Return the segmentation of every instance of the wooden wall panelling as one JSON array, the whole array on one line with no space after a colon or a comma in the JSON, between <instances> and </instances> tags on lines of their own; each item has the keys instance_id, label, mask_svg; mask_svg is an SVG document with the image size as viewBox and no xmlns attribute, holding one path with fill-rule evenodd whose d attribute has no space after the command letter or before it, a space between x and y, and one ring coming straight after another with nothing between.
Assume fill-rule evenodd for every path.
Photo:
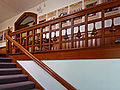
<instances>
[{"instance_id":1,"label":"wooden wall panelling","mask_svg":"<svg viewBox=\"0 0 120 90\"><path fill-rule=\"evenodd\" d=\"M100 47L84 48L80 49L66 50L50 51L44 51L44 52L32 54L34 55L40 60L67 60L80 59L78 60L83 59L111 59L120 58L119 52L120 54L120 48L119 44L117 45L108 46ZM12 56L19 60L29 60L31 59L27 57L27 56L23 54L24 55L15 55L15 54Z\"/></svg>"}]
</instances>

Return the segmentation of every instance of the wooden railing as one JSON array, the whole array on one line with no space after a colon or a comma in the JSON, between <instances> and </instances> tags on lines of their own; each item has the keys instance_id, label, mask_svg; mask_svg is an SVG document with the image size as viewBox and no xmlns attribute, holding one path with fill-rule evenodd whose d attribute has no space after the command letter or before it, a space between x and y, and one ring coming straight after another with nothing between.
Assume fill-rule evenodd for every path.
<instances>
[{"instance_id":1,"label":"wooden railing","mask_svg":"<svg viewBox=\"0 0 120 90\"><path fill-rule=\"evenodd\" d=\"M120 24L115 24L115 22L116 18L120 18L120 13L117 13L109 16L110 12L108 12L112 9L114 10L115 8L115 12L118 10L120 10L120 0L116 0L109 2L100 4L86 9L82 10L78 12L61 17L55 19L31 26L32 27L27 27L14 32L10 32L9 28L8 31L6 34L7 41L6 46L8 54L21 54L23 53L33 60L41 67L46 71L53 77L69 90L74 90L76 89L58 75L56 73L43 63L30 53L32 53L48 51L68 50L75 49L86 48L103 46L107 45L111 45L115 44L120 43ZM110 25L107 27L106 28L105 23L107 20L111 20L111 25ZM89 25L92 24L92 29L89 28ZM99 27L100 28L96 27L100 22L99 26ZM92 18L91 20L91 17L94 17L94 19ZM56 26L56 28L53 27Z\"/></svg>"},{"instance_id":2,"label":"wooden railing","mask_svg":"<svg viewBox=\"0 0 120 90\"><path fill-rule=\"evenodd\" d=\"M17 42L14 40L8 35L6 35L6 38L11 42L25 54L31 59L35 62L43 69L47 72L60 83L69 90L76 90L76 89L62 78L56 73L45 64L40 60L38 59L34 56L22 46Z\"/></svg>"},{"instance_id":3,"label":"wooden railing","mask_svg":"<svg viewBox=\"0 0 120 90\"><path fill-rule=\"evenodd\" d=\"M92 47L116 44L118 40L119 43L120 34L119 31L120 24L115 24L115 19L120 17L120 13L115 13L115 12L120 10L120 0L115 0L113 1L96 5L92 7L82 10L78 12L61 17L48 21L28 27L19 30L14 32L8 33L10 36L20 44L26 48L29 52L33 53L47 51L66 50L84 48L88 47ZM8 43L9 47L8 52L12 54L21 54L22 52L12 44L10 42ZM107 27L106 28L105 23L107 20L111 20L111 25L110 25ZM113 12L111 16L110 14L110 10L114 10L111 12ZM88 27L92 24L92 28ZM56 26L56 28L53 27ZM99 25L99 29L98 27Z\"/></svg>"}]
</instances>

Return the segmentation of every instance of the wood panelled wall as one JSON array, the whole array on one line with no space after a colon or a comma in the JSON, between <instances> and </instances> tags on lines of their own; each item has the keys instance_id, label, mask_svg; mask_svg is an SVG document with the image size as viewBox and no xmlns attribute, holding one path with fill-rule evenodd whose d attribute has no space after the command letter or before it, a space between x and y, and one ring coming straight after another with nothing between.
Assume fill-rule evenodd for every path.
<instances>
[{"instance_id":1,"label":"wood panelled wall","mask_svg":"<svg viewBox=\"0 0 120 90\"><path fill-rule=\"evenodd\" d=\"M6 47L2 47L1 49L0 47L0 53L6 53Z\"/></svg>"},{"instance_id":2,"label":"wood panelled wall","mask_svg":"<svg viewBox=\"0 0 120 90\"><path fill-rule=\"evenodd\" d=\"M118 45L115 45L111 46L100 47L90 48L78 49L72 50L56 51L50 51L33 54L34 55L40 60L65 60L69 59L67 60L71 59L69 60L76 59L107 59L120 58L120 46ZM29 60L29 58L25 55L24 54L20 55L17 55L13 54L15 55L11 55L18 60Z\"/></svg>"}]
</instances>

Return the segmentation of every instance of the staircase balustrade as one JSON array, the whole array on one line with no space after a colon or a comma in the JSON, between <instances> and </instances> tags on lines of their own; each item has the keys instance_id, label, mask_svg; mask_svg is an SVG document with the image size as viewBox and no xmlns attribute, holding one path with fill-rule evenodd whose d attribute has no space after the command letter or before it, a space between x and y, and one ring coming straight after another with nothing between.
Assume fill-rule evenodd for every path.
<instances>
[{"instance_id":1,"label":"staircase balustrade","mask_svg":"<svg viewBox=\"0 0 120 90\"><path fill-rule=\"evenodd\" d=\"M119 12L120 10L120 2L119 0L115 0L113 1L112 1L96 5L89 8L84 9L79 11L72 14L67 15L51 20L41 23L28 27L24 28L14 32L9 32L8 34L15 40L20 44L26 48L29 52L34 53L46 51L52 51L67 50L84 48L93 47L97 47L107 45L111 45L116 44L117 41L119 43L120 34L119 31L120 24L116 25L115 24L115 19L120 17L120 13L114 14L109 16L109 12L105 12L109 9L114 8L118 8ZM15 47L13 43L9 42L9 39L8 42L8 47L9 53L14 54L20 54L22 53L19 49ZM105 27L105 23L107 20L111 20L112 22L111 26L107 27ZM95 18L90 18L94 16L90 16L91 14L98 15L97 18L93 19ZM100 28L96 28L98 22L99 24L100 22ZM89 29L89 25L92 25L93 29L91 30ZM56 25L56 28L53 28L54 25ZM115 31L116 32L111 32L111 31ZM81 21L81 22L79 21L80 19ZM24 33L25 35L22 34ZM78 36L79 34L79 38Z\"/></svg>"}]
</instances>

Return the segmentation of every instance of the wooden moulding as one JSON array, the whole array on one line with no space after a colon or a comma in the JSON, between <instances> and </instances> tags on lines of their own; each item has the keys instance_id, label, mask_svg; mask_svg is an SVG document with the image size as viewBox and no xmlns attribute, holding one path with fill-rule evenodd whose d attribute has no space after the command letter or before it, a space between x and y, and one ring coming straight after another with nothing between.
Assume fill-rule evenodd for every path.
<instances>
[{"instance_id":1,"label":"wooden moulding","mask_svg":"<svg viewBox=\"0 0 120 90\"><path fill-rule=\"evenodd\" d=\"M120 48L119 44L117 45L108 46L100 47L95 47L87 48L79 49L63 50L53 51L49 51L38 53L32 54L40 60L68 60L79 59L77 60L84 59L111 59L120 58L119 52L120 54ZM30 60L30 58L29 58L25 55L24 54L20 55L14 55L16 54L12 55L13 57L19 60Z\"/></svg>"}]
</instances>

